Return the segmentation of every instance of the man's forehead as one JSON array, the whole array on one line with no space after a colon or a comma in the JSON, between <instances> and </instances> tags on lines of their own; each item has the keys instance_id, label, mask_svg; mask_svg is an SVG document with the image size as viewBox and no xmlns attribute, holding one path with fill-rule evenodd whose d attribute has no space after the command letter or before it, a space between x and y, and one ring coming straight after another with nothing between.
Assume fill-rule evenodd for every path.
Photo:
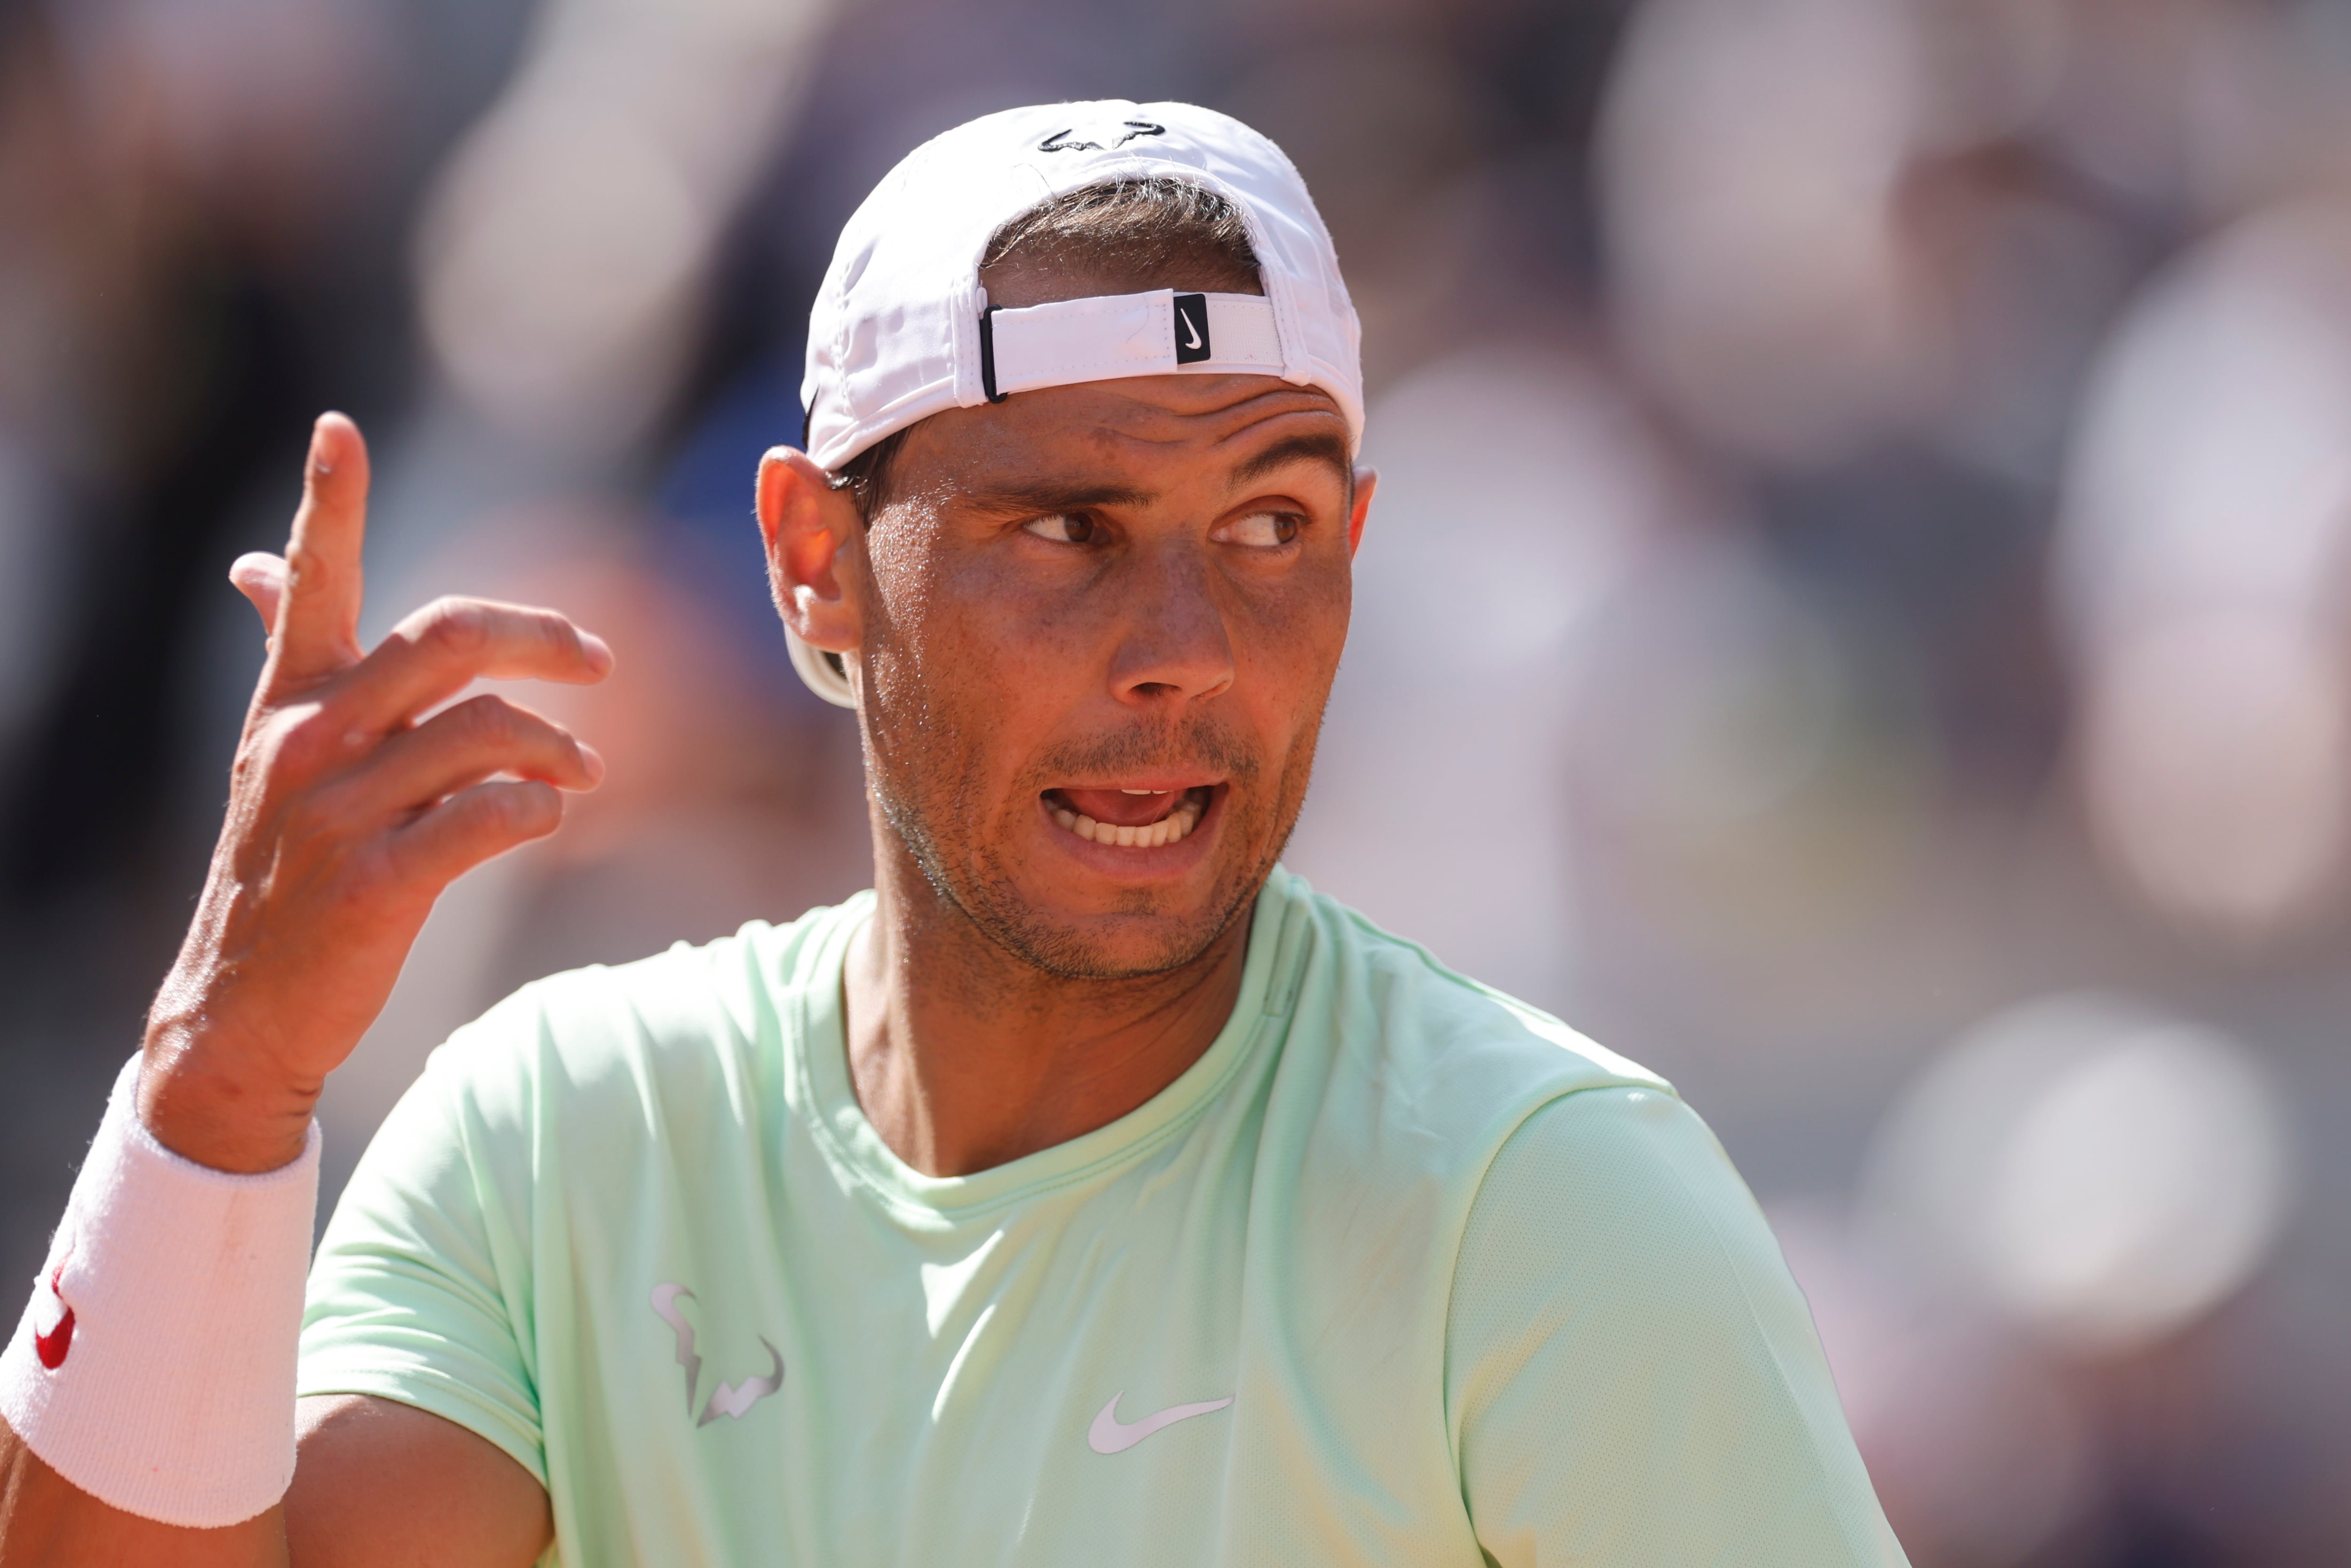
<instances>
[{"instance_id":1,"label":"man's forehead","mask_svg":"<svg viewBox=\"0 0 2351 1568\"><path fill-rule=\"evenodd\" d=\"M1058 490L1084 486L1104 492L1098 504L1113 504L1113 492L1137 503L1184 479L1211 478L1235 487L1296 462L1328 465L1343 484L1352 476L1350 435L1343 413L1327 392L1263 376L1144 377L1023 392L999 404L941 413L910 433L910 468L905 480L940 483L979 500L997 494L1026 498L1043 486Z\"/></svg>"}]
</instances>

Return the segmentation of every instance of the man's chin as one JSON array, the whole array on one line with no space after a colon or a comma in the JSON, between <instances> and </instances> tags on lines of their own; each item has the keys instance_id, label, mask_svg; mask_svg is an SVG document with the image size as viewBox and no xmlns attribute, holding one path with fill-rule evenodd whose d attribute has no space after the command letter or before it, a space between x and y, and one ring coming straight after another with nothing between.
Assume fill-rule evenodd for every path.
<instances>
[{"instance_id":1,"label":"man's chin","mask_svg":"<svg viewBox=\"0 0 2351 1568\"><path fill-rule=\"evenodd\" d=\"M991 944L1035 969L1060 978L1093 981L1139 979L1181 971L1214 956L1252 904L1273 863L1250 816L1227 817L1222 800L1184 841L1156 848L1061 841L1066 832L1041 808L989 843L970 845L967 857L938 853L938 841L920 833L901 832L928 880Z\"/></svg>"},{"instance_id":2,"label":"man's chin","mask_svg":"<svg viewBox=\"0 0 2351 1568\"><path fill-rule=\"evenodd\" d=\"M1034 967L1065 978L1105 980L1140 978L1180 970L1209 956L1256 893L1248 879L1226 874L1203 886L1110 887L1078 885L1026 885L1029 877L997 883L991 895L975 901L966 908L994 942ZM1067 878L1040 878L1039 883L1065 883Z\"/></svg>"},{"instance_id":3,"label":"man's chin","mask_svg":"<svg viewBox=\"0 0 2351 1568\"><path fill-rule=\"evenodd\" d=\"M1178 971L1199 961L1214 948L1230 921L1226 910L1160 911L1081 915L1031 904L1008 920L992 920L990 936L1033 967L1064 978L1107 980L1140 978Z\"/></svg>"}]
</instances>

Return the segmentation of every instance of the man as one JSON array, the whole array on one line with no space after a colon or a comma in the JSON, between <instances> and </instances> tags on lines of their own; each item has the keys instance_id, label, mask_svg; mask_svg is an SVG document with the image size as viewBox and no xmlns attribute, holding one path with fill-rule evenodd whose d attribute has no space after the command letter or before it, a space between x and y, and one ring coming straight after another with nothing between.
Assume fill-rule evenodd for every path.
<instances>
[{"instance_id":1,"label":"man","mask_svg":"<svg viewBox=\"0 0 2351 1568\"><path fill-rule=\"evenodd\" d=\"M0 1373L8 1445L0 1563L1898 1563L1802 1304L1753 1203L1702 1125L1657 1079L1354 917L1279 869L1347 629L1350 563L1370 507L1353 315L1311 201L1270 142L1204 110L1119 102L1019 110L967 124L910 155L852 220L813 316L804 445L764 459L756 500L778 602L804 675L859 715L871 787L876 890L789 925L528 987L437 1051L354 1176L310 1276L294 1468L294 1315L318 1088L372 1019L435 892L466 866L557 825L559 790L592 787L601 764L562 730L490 696L423 716L479 674L597 679L610 654L553 612L444 601L362 656L355 640L364 455L347 422L321 420L287 560L248 558L235 574L273 630L213 878ZM1431 643L1477 606L1430 604Z\"/></svg>"}]
</instances>

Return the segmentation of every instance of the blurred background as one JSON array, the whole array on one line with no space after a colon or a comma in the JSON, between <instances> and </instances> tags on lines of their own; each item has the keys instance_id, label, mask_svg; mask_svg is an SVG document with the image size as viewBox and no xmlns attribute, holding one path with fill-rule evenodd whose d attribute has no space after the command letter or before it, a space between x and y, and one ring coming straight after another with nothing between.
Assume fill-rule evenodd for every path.
<instances>
[{"instance_id":1,"label":"blurred background","mask_svg":"<svg viewBox=\"0 0 2351 1568\"><path fill-rule=\"evenodd\" d=\"M553 841L475 873L437 911L381 1023L329 1094L329 1187L445 1030L528 977L791 915L864 885L869 861L852 721L802 693L768 608L748 507L758 453L795 435L806 308L848 211L916 141L987 110L1070 97L1186 98L1239 114L1283 143L1318 193L1363 314L1381 497L1361 559L1357 621L1292 864L1327 890L1669 1075L1717 1128L1779 1226L1890 1516L1920 1566L2338 1564L2351 1559L2351 5L2333 0L0 0L0 1279L27 1279L199 885L261 636L223 574L237 552L282 542L312 414L347 408L374 443L370 634L446 590L559 603L613 642L622 671L597 692L538 695L605 751L611 776Z\"/></svg>"}]
</instances>

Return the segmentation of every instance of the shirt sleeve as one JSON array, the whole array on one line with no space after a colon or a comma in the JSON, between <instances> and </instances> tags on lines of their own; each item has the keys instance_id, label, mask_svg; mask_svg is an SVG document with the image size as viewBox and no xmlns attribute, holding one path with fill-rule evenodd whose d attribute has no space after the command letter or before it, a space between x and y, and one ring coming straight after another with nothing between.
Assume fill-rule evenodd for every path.
<instances>
[{"instance_id":1,"label":"shirt sleeve","mask_svg":"<svg viewBox=\"0 0 2351 1568\"><path fill-rule=\"evenodd\" d=\"M380 1128L341 1197L312 1266L300 1348L298 1395L360 1394L397 1401L446 1418L496 1444L546 1485L547 1463L529 1337L530 1296L525 1182L501 1179L484 1150L528 1151L529 1128L513 1125L528 1092L483 1094L478 1074L455 1071L452 1053L465 1050L466 1030L440 1051Z\"/></svg>"},{"instance_id":2,"label":"shirt sleeve","mask_svg":"<svg viewBox=\"0 0 2351 1568\"><path fill-rule=\"evenodd\" d=\"M1704 1123L1670 1092L1609 1087L1566 1094L1533 1113L1499 1150L1471 1208L1457 1264L1447 1335L1447 1406L1470 1519L1489 1561L1504 1568L1832 1568L1905 1564L1850 1436L1806 1306L1753 1199Z\"/></svg>"}]
</instances>

